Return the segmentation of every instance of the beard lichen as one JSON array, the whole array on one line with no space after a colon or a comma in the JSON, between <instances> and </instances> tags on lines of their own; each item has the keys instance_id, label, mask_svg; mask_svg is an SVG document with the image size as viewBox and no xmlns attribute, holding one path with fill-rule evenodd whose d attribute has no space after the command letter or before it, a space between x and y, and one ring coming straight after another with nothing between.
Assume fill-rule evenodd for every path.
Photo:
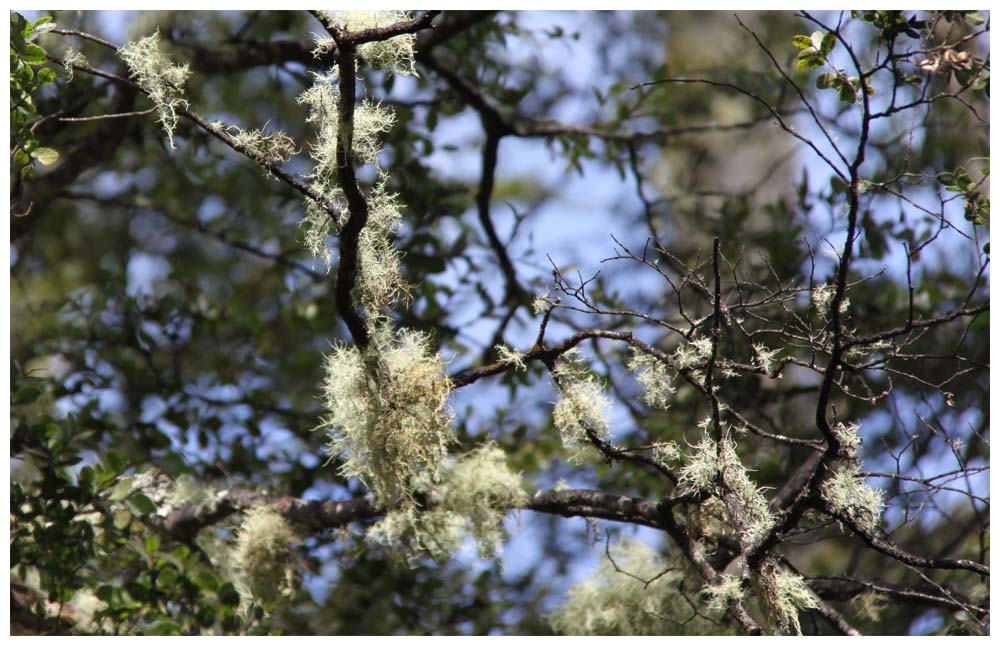
<instances>
[{"instance_id":1,"label":"beard lichen","mask_svg":"<svg viewBox=\"0 0 1000 646\"><path fill-rule=\"evenodd\" d=\"M391 508L413 506L414 488L422 477L435 482L454 436L449 425L452 417L447 404L450 388L443 359L430 349L429 338L418 332L403 329L396 334L386 322L377 328L368 347L364 350L344 345L336 346L326 360L323 399L327 412L321 427L328 429L330 451L344 460L341 471L345 476L358 478L373 494L378 504Z\"/></svg>"},{"instance_id":2,"label":"beard lichen","mask_svg":"<svg viewBox=\"0 0 1000 646\"><path fill-rule=\"evenodd\" d=\"M881 525L881 515L884 508L884 503L881 490L869 487L860 474L859 463L855 460L845 460L836 464L827 478L820 487L821 496L836 511L842 513L850 518L862 529L868 532L875 532Z\"/></svg>"},{"instance_id":3,"label":"beard lichen","mask_svg":"<svg viewBox=\"0 0 1000 646\"><path fill-rule=\"evenodd\" d=\"M387 179L383 176L369 196L369 218L359 237L357 288L361 303L370 321L377 319L402 296L407 295L407 286L401 274L401 255L390 238L398 229L401 219L398 195L388 192L386 185Z\"/></svg>"},{"instance_id":4,"label":"beard lichen","mask_svg":"<svg viewBox=\"0 0 1000 646\"><path fill-rule=\"evenodd\" d=\"M271 603L294 596L302 583L301 564L296 548L302 541L280 513L265 506L252 507L245 513L243 522L238 531L234 553L234 560L241 576L241 587L245 587L253 597L267 603Z\"/></svg>"},{"instance_id":5,"label":"beard lichen","mask_svg":"<svg viewBox=\"0 0 1000 646\"><path fill-rule=\"evenodd\" d=\"M802 635L798 614L800 609L809 609L817 607L816 599L802 577L779 565L772 559L768 558L763 561L754 578L755 588L760 598L766 617L783 632L793 628L797 634Z\"/></svg>"},{"instance_id":6,"label":"beard lichen","mask_svg":"<svg viewBox=\"0 0 1000 646\"><path fill-rule=\"evenodd\" d=\"M178 122L177 110L186 108L188 104L183 97L184 85L190 74L189 65L173 65L167 56L161 51L159 41L159 31L137 41L130 42L118 50L119 55L127 65L132 77L154 103L161 123L166 133L171 148L175 148L173 134Z\"/></svg>"},{"instance_id":7,"label":"beard lichen","mask_svg":"<svg viewBox=\"0 0 1000 646\"><path fill-rule=\"evenodd\" d=\"M427 479L420 483L427 497L428 509L420 510L410 507L393 510L369 529L368 540L386 547L391 553L411 561L426 556L442 562L462 548L465 537L470 536L476 541L481 558L495 559L507 535L503 523L508 510L517 508L525 502L526 496L522 489L520 476L507 468L504 452L494 444L488 443L459 457L442 468L440 482L434 483Z\"/></svg>"},{"instance_id":8,"label":"beard lichen","mask_svg":"<svg viewBox=\"0 0 1000 646\"><path fill-rule=\"evenodd\" d=\"M678 588L683 582L684 576L680 568L672 567L659 555L643 544L628 539L609 547L610 560L605 556L592 578L575 585L569 591L564 602L547 617L554 631L563 635L680 635L718 634L725 629L699 615L692 615L691 607Z\"/></svg>"},{"instance_id":9,"label":"beard lichen","mask_svg":"<svg viewBox=\"0 0 1000 646\"><path fill-rule=\"evenodd\" d=\"M337 144L341 136L339 118L339 96L335 72L324 75L318 75L313 85L299 96L298 102L310 107L306 121L317 128L317 139L310 152L315 164L313 170L308 176L311 187L324 196L336 209L341 220L347 217L346 201L338 179ZM353 159L362 164L375 164L380 179L369 199L372 205L370 217L373 228L394 231L399 217L395 196L386 192L384 176L378 166L378 155L382 148L380 135L388 131L395 122L395 115L391 110L369 100L363 100L355 106L352 121L351 142ZM311 253L325 262L328 272L331 266L326 240L331 234L331 227L334 223L330 215L322 206L311 200L307 200L306 212L301 224L305 229L305 245ZM364 253L364 245L358 251Z\"/></svg>"},{"instance_id":10,"label":"beard lichen","mask_svg":"<svg viewBox=\"0 0 1000 646\"><path fill-rule=\"evenodd\" d=\"M553 422L561 437L564 447L570 451L570 461L580 461L585 454L584 450L589 444L588 431L592 432L597 438L606 439L609 433L609 414L611 403L597 377L589 373L586 367L573 350L561 357L552 372L561 395L553 410Z\"/></svg>"},{"instance_id":11,"label":"beard lichen","mask_svg":"<svg viewBox=\"0 0 1000 646\"><path fill-rule=\"evenodd\" d=\"M386 40L364 43L358 47L358 54L370 67L401 75L417 75L414 63L414 43L416 38L414 34L403 34ZM322 11L318 12L327 23L350 32L386 27L411 18L407 12L388 10L376 10L374 11L340 11L334 12ZM324 36L316 38L316 46L312 53L318 57L335 48L336 44L332 38Z\"/></svg>"},{"instance_id":12,"label":"beard lichen","mask_svg":"<svg viewBox=\"0 0 1000 646\"><path fill-rule=\"evenodd\" d=\"M653 409L667 410L672 397L676 390L673 385L673 377L665 363L659 359L636 349L629 360L628 365L629 370L635 373L636 380L643 388L641 398L644 403Z\"/></svg>"},{"instance_id":13,"label":"beard lichen","mask_svg":"<svg viewBox=\"0 0 1000 646\"><path fill-rule=\"evenodd\" d=\"M694 451L680 471L679 486L721 497L726 493L719 485L735 494L742 518L741 526L736 528L741 534L746 543L753 544L769 531L774 521L766 498L750 477L736 450L736 443L729 439L723 440L721 448L706 430L701 442L694 447Z\"/></svg>"}]
</instances>

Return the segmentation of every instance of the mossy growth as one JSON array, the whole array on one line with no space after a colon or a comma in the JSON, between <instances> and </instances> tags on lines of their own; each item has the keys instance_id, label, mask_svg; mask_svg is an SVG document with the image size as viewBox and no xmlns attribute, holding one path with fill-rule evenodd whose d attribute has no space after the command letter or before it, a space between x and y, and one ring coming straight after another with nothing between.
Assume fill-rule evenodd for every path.
<instances>
[{"instance_id":1,"label":"mossy growth","mask_svg":"<svg viewBox=\"0 0 1000 646\"><path fill-rule=\"evenodd\" d=\"M765 616L773 626L782 631L793 630L801 636L801 627L799 619L799 610L817 608L816 599L801 576L779 565L771 558L764 560L753 577L755 589L759 595Z\"/></svg>"},{"instance_id":2,"label":"mossy growth","mask_svg":"<svg viewBox=\"0 0 1000 646\"><path fill-rule=\"evenodd\" d=\"M394 332L388 322L377 327L367 349L338 344L327 358L323 397L326 413L321 427L328 431L331 452L343 460L341 471L345 476L358 478L373 494L378 504L393 508L414 506L414 489L421 482L436 482L448 451L447 447L454 439L450 424L452 417L448 404L450 384L442 357L430 349L430 339L423 334L409 330Z\"/></svg>"},{"instance_id":3,"label":"mossy growth","mask_svg":"<svg viewBox=\"0 0 1000 646\"><path fill-rule=\"evenodd\" d=\"M297 99L310 108L306 121L317 128L317 142L310 147L310 153L316 165L308 176L311 187L324 196L338 210L339 226L348 215L344 194L339 184L337 154L338 141L344 137L339 119L339 93L336 83L336 74L317 76L316 82ZM355 105L350 136L352 159L356 162L378 166L378 156L381 150L380 136L391 128L395 121L395 113L375 102L364 100ZM324 260L329 271L331 265L326 241L335 222L324 207L308 199L302 225L305 229L305 245L313 255ZM369 218L371 230L380 235L394 231L398 225L399 209L395 196L387 192L385 175L379 170L379 181L369 198L370 208ZM362 239L359 253L364 256L367 243ZM373 245L369 241L366 248L371 249ZM370 232L362 236L372 237Z\"/></svg>"},{"instance_id":4,"label":"mossy growth","mask_svg":"<svg viewBox=\"0 0 1000 646\"><path fill-rule=\"evenodd\" d=\"M227 129L237 146L256 160L266 163L282 163L296 153L295 141L288 135L281 131L274 131L268 132L263 129L246 130L237 126L229 126Z\"/></svg>"},{"instance_id":5,"label":"mossy growth","mask_svg":"<svg viewBox=\"0 0 1000 646\"><path fill-rule=\"evenodd\" d=\"M366 43L359 46L358 54L370 67L401 75L417 75L414 63L414 43L416 38L414 34L404 34L385 40ZM327 23L350 32L387 27L410 18L407 12L387 10L375 10L373 11L355 11L319 12ZM336 47L334 40L328 36L316 37L316 47L312 52L318 57Z\"/></svg>"},{"instance_id":6,"label":"mossy growth","mask_svg":"<svg viewBox=\"0 0 1000 646\"><path fill-rule=\"evenodd\" d=\"M252 507L245 513L243 522L238 531L234 553L234 560L238 566L242 581L254 597L267 604L293 597L301 585L301 564L296 548L301 541L289 524L277 511L265 506Z\"/></svg>"},{"instance_id":7,"label":"mossy growth","mask_svg":"<svg viewBox=\"0 0 1000 646\"><path fill-rule=\"evenodd\" d=\"M673 376L667 365L658 358L635 349L628 362L628 367L635 375L637 381L643 388L641 399L649 407L660 410L667 410L676 390L673 384Z\"/></svg>"},{"instance_id":8,"label":"mossy growth","mask_svg":"<svg viewBox=\"0 0 1000 646\"><path fill-rule=\"evenodd\" d=\"M684 574L681 568L669 564L658 554L642 543L630 540L623 540L611 547L592 577L571 587L563 603L548 616L549 623L557 633L565 635L716 635L728 632L725 627L694 613L691 606L679 589L684 582Z\"/></svg>"},{"instance_id":9,"label":"mossy growth","mask_svg":"<svg viewBox=\"0 0 1000 646\"><path fill-rule=\"evenodd\" d=\"M504 526L504 520L508 512L521 506L526 500L520 477L508 468L504 452L491 442L460 456L444 466L438 483L423 482L428 508L423 510L407 507L391 511L368 531L368 539L387 548L391 553L412 561L426 556L439 561L447 560L462 548L465 538L469 535L476 541L481 558L491 559L497 556L507 535Z\"/></svg>"},{"instance_id":10,"label":"mossy growth","mask_svg":"<svg viewBox=\"0 0 1000 646\"><path fill-rule=\"evenodd\" d=\"M771 528L773 521L767 500L750 476L736 451L736 443L729 439L723 440L721 448L706 429L703 438L680 471L679 485L723 498L727 490L734 493L739 505L740 523L733 522L734 529L741 534L744 542L751 544L763 537Z\"/></svg>"},{"instance_id":11,"label":"mossy growth","mask_svg":"<svg viewBox=\"0 0 1000 646\"><path fill-rule=\"evenodd\" d=\"M564 354L558 361L552 373L561 396L555 405L553 412L553 422L561 437L564 447L570 451L570 461L579 461L585 456L585 449L589 444L588 431L601 439L606 439L609 434L609 416L611 402L598 378L589 372L574 350Z\"/></svg>"},{"instance_id":12,"label":"mossy growth","mask_svg":"<svg viewBox=\"0 0 1000 646\"><path fill-rule=\"evenodd\" d=\"M821 485L820 490L821 495L835 511L845 514L861 529L868 532L875 532L881 525L881 517L884 506L882 490L869 487L860 473L859 463L854 459L839 461Z\"/></svg>"},{"instance_id":13,"label":"mossy growth","mask_svg":"<svg viewBox=\"0 0 1000 646\"><path fill-rule=\"evenodd\" d=\"M183 95L185 82L191 73L188 64L174 65L161 50L158 31L153 34L137 41L130 42L118 50L119 55L127 65L132 77L154 103L162 126L167 135L171 148L176 148L173 135L179 120L177 110L186 108L188 104Z\"/></svg>"}]
</instances>

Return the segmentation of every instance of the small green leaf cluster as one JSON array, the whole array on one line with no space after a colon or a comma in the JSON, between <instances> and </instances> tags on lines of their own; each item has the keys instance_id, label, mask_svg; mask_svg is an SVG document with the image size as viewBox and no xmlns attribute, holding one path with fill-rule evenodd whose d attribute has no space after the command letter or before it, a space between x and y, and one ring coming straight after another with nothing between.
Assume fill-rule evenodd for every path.
<instances>
[{"instance_id":1,"label":"small green leaf cluster","mask_svg":"<svg viewBox=\"0 0 1000 646\"><path fill-rule=\"evenodd\" d=\"M45 86L55 81L58 73L52 68L46 67L47 53L37 42L39 36L54 27L51 17L44 16L30 23L18 12L10 12L10 119L12 147L12 173L17 177L28 176L34 171L33 162L36 161L44 165L51 165L60 158L56 150L40 145L33 129L44 118L39 114L33 97Z\"/></svg>"},{"instance_id":2,"label":"small green leaf cluster","mask_svg":"<svg viewBox=\"0 0 1000 646\"><path fill-rule=\"evenodd\" d=\"M808 36L802 35L793 36L792 43L799 51L797 59L797 71L804 72L819 68L827 62L827 57L832 51L836 44L836 35L830 32L817 31Z\"/></svg>"},{"instance_id":3,"label":"small green leaf cluster","mask_svg":"<svg viewBox=\"0 0 1000 646\"><path fill-rule=\"evenodd\" d=\"M967 169L961 167L952 173L942 173L937 176L937 181L946 191L959 194L963 197L965 206L964 211L964 218L978 226L989 224L990 202L988 190L984 190L984 181L974 181ZM989 159L985 157L986 165L982 170L984 177L989 177Z\"/></svg>"},{"instance_id":4,"label":"small green leaf cluster","mask_svg":"<svg viewBox=\"0 0 1000 646\"><path fill-rule=\"evenodd\" d=\"M905 35L912 39L921 39L923 30L927 27L927 22L913 14L908 20L902 11L894 10L885 11L881 10L870 10L866 11L852 11L852 18L858 18L870 24L881 32L881 38L887 42L891 42L901 35ZM973 21L969 24L978 24ZM962 12L971 14L975 12Z\"/></svg>"},{"instance_id":5,"label":"small green leaf cluster","mask_svg":"<svg viewBox=\"0 0 1000 646\"><path fill-rule=\"evenodd\" d=\"M12 479L11 486L11 582L18 595L16 604L12 596L12 632L27 631L36 634L171 634L230 633L248 629L247 619L236 613L241 599L233 584L224 581L198 551L163 541L149 522L162 512L150 497L160 498L162 478L127 474L129 466L119 454L111 450L99 461L81 466L87 440L95 432L72 416L59 420L48 414L47 382L22 373L16 365L11 366L12 433L11 438Z\"/></svg>"},{"instance_id":6,"label":"small green leaf cluster","mask_svg":"<svg viewBox=\"0 0 1000 646\"><path fill-rule=\"evenodd\" d=\"M829 57L837 43L836 33L817 31L809 35L797 35L792 38L792 44L800 50L797 59L797 71L802 72L808 72L819 68L830 63ZM834 67L834 71L824 73L817 77L815 84L818 89L833 89L837 91L839 99L844 102L853 103L857 100L857 91L862 88L862 83L859 77L850 76ZM865 91L870 95L874 93L873 89L866 81L863 85Z\"/></svg>"}]
</instances>

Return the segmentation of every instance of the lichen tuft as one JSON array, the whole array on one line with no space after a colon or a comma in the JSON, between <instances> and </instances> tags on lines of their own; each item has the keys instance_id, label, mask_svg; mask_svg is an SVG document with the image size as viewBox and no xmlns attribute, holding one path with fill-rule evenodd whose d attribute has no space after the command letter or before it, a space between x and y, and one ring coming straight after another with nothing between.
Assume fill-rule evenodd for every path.
<instances>
[{"instance_id":1,"label":"lichen tuft","mask_svg":"<svg viewBox=\"0 0 1000 646\"><path fill-rule=\"evenodd\" d=\"M289 524L277 511L265 506L256 506L247 511L237 534L235 550L235 560L252 595L256 598L269 603L293 597L302 584L301 564L295 548L301 541Z\"/></svg>"},{"instance_id":2,"label":"lichen tuft","mask_svg":"<svg viewBox=\"0 0 1000 646\"><path fill-rule=\"evenodd\" d=\"M449 425L452 417L447 404L450 386L442 357L430 350L430 341L425 335L407 329L394 333L388 323L377 327L368 348L363 350L350 346L335 346L326 361L323 400L327 412L321 427L328 431L330 452L343 460L342 473L346 476L359 478L372 492L378 504L392 508L412 506L415 487L423 477L435 482L454 436Z\"/></svg>"},{"instance_id":3,"label":"lichen tuft","mask_svg":"<svg viewBox=\"0 0 1000 646\"><path fill-rule=\"evenodd\" d=\"M166 132L171 148L176 148L173 135L179 120L177 110L186 108L188 104L183 95L184 85L191 72L187 64L179 65L172 64L169 58L161 51L159 41L159 31L137 41L130 42L118 50L118 54L128 66L131 76L155 104L160 122Z\"/></svg>"}]
</instances>

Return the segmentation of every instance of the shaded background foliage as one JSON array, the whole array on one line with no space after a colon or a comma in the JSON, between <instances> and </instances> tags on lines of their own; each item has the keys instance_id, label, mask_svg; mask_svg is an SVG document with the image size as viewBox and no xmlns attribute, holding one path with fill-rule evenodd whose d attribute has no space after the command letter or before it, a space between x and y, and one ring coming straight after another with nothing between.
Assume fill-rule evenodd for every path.
<instances>
[{"instance_id":1,"label":"shaded background foliage","mask_svg":"<svg viewBox=\"0 0 1000 646\"><path fill-rule=\"evenodd\" d=\"M522 512L502 566L469 558L406 567L365 545L361 533L347 529L314 533L306 540L307 585L291 603L246 617L233 612L235 590L201 553L170 538L146 539L147 504L117 483L154 468L174 478L189 475L213 488L245 487L298 498L346 500L365 494L357 482L343 480L317 432L323 356L332 340L349 338L333 300L333 279L301 247L302 196L182 119L171 151L153 116L87 121L79 118L146 110L149 102L129 87L77 70L71 80L58 61L73 47L94 67L127 75L111 50L70 35L50 32L36 38L51 60L26 49L13 77L34 100L31 128L12 129L21 144L59 151L58 162L37 154L29 175L12 166L12 509L31 504L11 528L34 527L30 550L11 559L53 573L40 587L58 604L113 573L112 589L98 591L115 630L407 634L547 633L546 614L603 550L604 530L582 520ZM769 50L824 115L838 142L856 141L856 104L818 87L791 40L817 26L793 13L740 14L762 46L727 13L484 14L445 11L436 30L418 35L416 80L362 70L365 91L396 110L382 161L406 210L397 241L414 299L397 314L401 325L430 332L457 372L494 361L499 342L527 350L539 327L530 302L547 289L585 311L558 310L547 333L556 340L589 326L635 331L665 351L677 344L663 327L630 316L598 315L572 300L574 284L597 273L585 294L597 309L640 312L666 320L683 305L696 319L710 313L697 289L675 294L652 268L609 256L657 257L670 277L703 268L715 238L746 284L814 285L828 279L842 243L847 189L797 141L781 132L765 104L711 84L637 85L670 77L705 78L746 89L817 141L798 93L772 66ZM865 199L849 316L868 333L905 324L908 317L907 255L912 263L914 313L922 319L988 300L988 51L988 17L956 12L934 15L886 12L855 17L830 15L860 56L875 57L892 40L905 49L958 40L980 71L973 79L900 64L897 78L874 76L875 97L893 91L927 97L961 88L961 99L920 104L873 135L864 180L884 188ZM864 470L920 478L955 471L959 478L922 483L884 477L893 541L915 553L986 562L988 550L988 311L923 330L884 374L859 377L891 392L877 398L837 399L837 417L862 423ZM325 64L309 53L319 24L306 12L53 12L56 25L124 42L158 30L172 58L192 65L185 98L207 119L286 131L301 148L284 168L301 176L311 170L305 151L314 136L296 99ZM454 393L459 452L492 437L535 489L552 488L561 477L575 486L655 500L665 493L661 477L621 464L569 464L551 422L552 380L539 362ZM696 390L681 388L668 412L645 408L623 366L623 348L595 340L585 345L594 370L611 385L615 443L637 447L666 438L694 445L707 408ZM772 432L814 440L817 373L793 364L780 382L745 373L725 382L726 402ZM938 604L914 604L889 595L877 619L860 600L871 590L816 581L859 630L881 633L982 630L981 618ZM880 578L891 559L819 520L804 530L793 559L799 571L823 578L849 572ZM805 447L743 442L740 451L758 483L777 492L809 453ZM106 551L52 557L41 517L72 534L95 505L108 514ZM934 581L971 595L977 581L968 572L935 573ZM24 630L68 631L36 606ZM924 574L900 568L886 577L891 585L925 586ZM749 342L735 334L725 336L721 356L749 356ZM806 292L788 306L820 329ZM481 153L495 144L497 173L480 176ZM73 561L97 563L90 575L56 569ZM190 585L156 586L163 570ZM831 631L815 612L803 631ZM593 67L566 63L585 48ZM895 196L904 187L925 210ZM134 519L113 518L125 503Z\"/></svg>"}]
</instances>

